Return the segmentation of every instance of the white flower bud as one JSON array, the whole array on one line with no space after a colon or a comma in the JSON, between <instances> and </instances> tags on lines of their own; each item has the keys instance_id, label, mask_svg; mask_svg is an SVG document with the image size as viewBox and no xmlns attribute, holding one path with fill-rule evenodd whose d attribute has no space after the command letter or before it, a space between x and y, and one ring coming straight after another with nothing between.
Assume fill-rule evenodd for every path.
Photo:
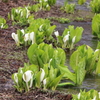
<instances>
[{"instance_id":1,"label":"white flower bud","mask_svg":"<svg viewBox=\"0 0 100 100\"><path fill-rule=\"evenodd\" d=\"M24 36L25 32L24 29L21 30L21 31L23 34Z\"/></svg>"},{"instance_id":2,"label":"white flower bud","mask_svg":"<svg viewBox=\"0 0 100 100\"><path fill-rule=\"evenodd\" d=\"M35 36L34 32L31 32L30 35L30 39L32 42L33 45L35 41Z\"/></svg>"},{"instance_id":3,"label":"white flower bud","mask_svg":"<svg viewBox=\"0 0 100 100\"><path fill-rule=\"evenodd\" d=\"M64 36L63 41L64 43L69 40L69 34L68 34Z\"/></svg>"},{"instance_id":4,"label":"white flower bud","mask_svg":"<svg viewBox=\"0 0 100 100\"><path fill-rule=\"evenodd\" d=\"M17 74L19 73L15 73L14 76L14 80L18 85L18 78Z\"/></svg>"},{"instance_id":5,"label":"white flower bud","mask_svg":"<svg viewBox=\"0 0 100 100\"><path fill-rule=\"evenodd\" d=\"M75 42L76 36L74 36L72 40L72 44L73 43Z\"/></svg>"},{"instance_id":6,"label":"white flower bud","mask_svg":"<svg viewBox=\"0 0 100 100\"><path fill-rule=\"evenodd\" d=\"M45 86L47 82L47 80L45 78L43 81L43 85Z\"/></svg>"},{"instance_id":7,"label":"white flower bud","mask_svg":"<svg viewBox=\"0 0 100 100\"><path fill-rule=\"evenodd\" d=\"M26 71L23 75L23 79L26 83L30 81L32 78L32 72L33 71L30 70Z\"/></svg>"},{"instance_id":8,"label":"white flower bud","mask_svg":"<svg viewBox=\"0 0 100 100\"><path fill-rule=\"evenodd\" d=\"M42 68L40 69L42 72L41 71L40 82L42 82L44 78L45 74L44 68L43 70Z\"/></svg>"},{"instance_id":9,"label":"white flower bud","mask_svg":"<svg viewBox=\"0 0 100 100\"><path fill-rule=\"evenodd\" d=\"M59 36L59 32L57 31L53 33L56 35L54 36L58 37Z\"/></svg>"},{"instance_id":10,"label":"white flower bud","mask_svg":"<svg viewBox=\"0 0 100 100\"><path fill-rule=\"evenodd\" d=\"M19 43L18 34L12 33L11 35L14 40L15 40L16 44L18 44Z\"/></svg>"}]
</instances>

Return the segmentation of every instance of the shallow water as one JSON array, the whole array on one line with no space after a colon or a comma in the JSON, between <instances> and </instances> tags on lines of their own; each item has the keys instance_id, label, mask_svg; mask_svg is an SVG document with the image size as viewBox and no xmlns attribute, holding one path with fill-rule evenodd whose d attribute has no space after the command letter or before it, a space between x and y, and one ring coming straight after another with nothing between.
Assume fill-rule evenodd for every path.
<instances>
[{"instance_id":1,"label":"shallow water","mask_svg":"<svg viewBox=\"0 0 100 100\"><path fill-rule=\"evenodd\" d=\"M70 94L75 94L79 93L80 89L83 90L89 91L90 89L94 89L98 91L100 91L100 77L89 76L84 79L86 80L84 80L82 85L80 86L71 87L70 85L70 87L58 88L56 89L63 92L66 92Z\"/></svg>"},{"instance_id":2,"label":"shallow water","mask_svg":"<svg viewBox=\"0 0 100 100\"><path fill-rule=\"evenodd\" d=\"M89 4L91 0L86 0L86 2L82 5L78 5L77 1L79 0L70 0L67 2L76 4L76 8L75 6L76 9L85 10L90 10ZM56 4L59 5L63 6L65 1L68 1L66 0L57 0Z\"/></svg>"},{"instance_id":3,"label":"shallow water","mask_svg":"<svg viewBox=\"0 0 100 100\"><path fill-rule=\"evenodd\" d=\"M77 87L63 88L58 89L58 90L71 93L75 93L79 92L80 89L87 89L85 90L95 89L99 91L100 91L100 77L89 76L85 78L82 85ZM95 39L93 39L91 28L91 23L89 22L90 23L82 22L74 22L70 23L70 25L74 25L75 27L80 26L84 28L84 30L82 38L80 42L76 44L81 45L85 44L88 45L94 49L95 51L97 44L97 40ZM69 24L57 24L57 30L62 33L63 31ZM67 56L67 61L66 65L69 66L69 58L71 57Z\"/></svg>"},{"instance_id":4,"label":"shallow water","mask_svg":"<svg viewBox=\"0 0 100 100\"><path fill-rule=\"evenodd\" d=\"M84 30L81 41L77 43L77 45L81 45L85 44L88 45L95 50L97 45L98 40L97 39L93 39L93 37L91 27L91 22L73 22L69 24L58 24L57 22L57 30L61 33L62 33L64 29L68 27L68 25L74 25L75 27L79 26L84 28ZM71 87L67 88L69 87L63 88L59 88L58 90L60 91L72 93L77 93L81 90L79 89L87 89L85 90L95 89L99 91L100 89L100 77L89 76L85 78L82 85L78 87ZM69 61L70 55L69 57L70 53L67 57L67 60L66 65L69 66Z\"/></svg>"},{"instance_id":5,"label":"shallow water","mask_svg":"<svg viewBox=\"0 0 100 100\"><path fill-rule=\"evenodd\" d=\"M77 45L81 45L85 44L88 45L95 50L96 49L98 40L97 39L93 39L92 31L91 26L91 22L72 22L69 24L58 24L57 22L57 29L61 34L64 30L64 29L68 27L68 25L74 25L75 27L80 26L84 28L84 33L83 31L82 40L81 38L80 42L77 43ZM82 85L77 87L68 87L70 88L66 87L64 88L60 88L57 90L70 93L77 93L81 90L79 89L84 89L88 90L93 89L100 91L100 77L88 76L84 79L84 80ZM89 4L89 2L92 0L87 0L87 2L83 5L81 6L77 5L76 9L85 10L89 11L91 9L87 7ZM57 5L63 5L65 0L57 0ZM67 57L67 66L69 66L69 57ZM72 0L72 3L77 3L76 1L78 0Z\"/></svg>"}]
</instances>

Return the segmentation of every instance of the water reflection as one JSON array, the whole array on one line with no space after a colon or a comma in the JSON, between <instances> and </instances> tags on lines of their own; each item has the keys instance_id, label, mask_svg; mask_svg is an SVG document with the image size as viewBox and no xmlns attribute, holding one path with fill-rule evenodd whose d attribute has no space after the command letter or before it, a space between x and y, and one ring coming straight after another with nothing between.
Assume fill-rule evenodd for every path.
<instances>
[{"instance_id":1,"label":"water reflection","mask_svg":"<svg viewBox=\"0 0 100 100\"><path fill-rule=\"evenodd\" d=\"M94 76L96 77L90 76L88 77L86 77L84 81L82 86L79 87L85 89L87 90L94 89L95 89L99 91L100 91L100 77Z\"/></svg>"}]
</instances>

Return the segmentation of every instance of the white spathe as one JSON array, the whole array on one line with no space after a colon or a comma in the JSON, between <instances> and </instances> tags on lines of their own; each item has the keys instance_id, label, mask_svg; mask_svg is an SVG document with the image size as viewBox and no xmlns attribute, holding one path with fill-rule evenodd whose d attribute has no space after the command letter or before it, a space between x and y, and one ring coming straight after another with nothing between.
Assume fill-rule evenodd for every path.
<instances>
[{"instance_id":1,"label":"white spathe","mask_svg":"<svg viewBox=\"0 0 100 100\"><path fill-rule=\"evenodd\" d=\"M98 92L99 98L100 100L100 92Z\"/></svg>"},{"instance_id":2,"label":"white spathe","mask_svg":"<svg viewBox=\"0 0 100 100\"><path fill-rule=\"evenodd\" d=\"M47 4L46 7L49 7L49 4Z\"/></svg>"},{"instance_id":3,"label":"white spathe","mask_svg":"<svg viewBox=\"0 0 100 100\"><path fill-rule=\"evenodd\" d=\"M16 44L18 44L19 43L18 34L12 33L11 35L14 40L15 40Z\"/></svg>"},{"instance_id":4,"label":"white spathe","mask_svg":"<svg viewBox=\"0 0 100 100\"><path fill-rule=\"evenodd\" d=\"M29 33L27 33L26 35L25 33L24 40L26 43L29 39L30 41L29 37Z\"/></svg>"},{"instance_id":5,"label":"white spathe","mask_svg":"<svg viewBox=\"0 0 100 100\"><path fill-rule=\"evenodd\" d=\"M23 34L24 36L25 32L24 29L21 29L21 31Z\"/></svg>"},{"instance_id":6,"label":"white spathe","mask_svg":"<svg viewBox=\"0 0 100 100\"><path fill-rule=\"evenodd\" d=\"M18 85L18 78L17 74L19 73L15 73L14 76L14 80Z\"/></svg>"},{"instance_id":7,"label":"white spathe","mask_svg":"<svg viewBox=\"0 0 100 100\"><path fill-rule=\"evenodd\" d=\"M4 26L3 22L2 24L1 22L1 28L5 27Z\"/></svg>"},{"instance_id":8,"label":"white spathe","mask_svg":"<svg viewBox=\"0 0 100 100\"><path fill-rule=\"evenodd\" d=\"M78 97L79 100L81 95L81 94L79 92Z\"/></svg>"},{"instance_id":9,"label":"white spathe","mask_svg":"<svg viewBox=\"0 0 100 100\"><path fill-rule=\"evenodd\" d=\"M63 41L64 43L69 40L69 34L70 36L69 32L68 34L64 36Z\"/></svg>"},{"instance_id":10,"label":"white spathe","mask_svg":"<svg viewBox=\"0 0 100 100\"><path fill-rule=\"evenodd\" d=\"M47 81L46 77L43 81L43 85L45 86L47 82Z\"/></svg>"},{"instance_id":11,"label":"white spathe","mask_svg":"<svg viewBox=\"0 0 100 100\"><path fill-rule=\"evenodd\" d=\"M32 42L33 45L35 42L35 36L34 32L31 32L30 35L30 39Z\"/></svg>"},{"instance_id":12,"label":"white spathe","mask_svg":"<svg viewBox=\"0 0 100 100\"><path fill-rule=\"evenodd\" d=\"M40 25L39 30L42 31L42 27L43 25L44 24Z\"/></svg>"},{"instance_id":13,"label":"white spathe","mask_svg":"<svg viewBox=\"0 0 100 100\"><path fill-rule=\"evenodd\" d=\"M36 43L35 42L35 34L36 33L33 32L25 34L24 39L25 42L29 41L28 40L32 41L32 44Z\"/></svg>"},{"instance_id":14,"label":"white spathe","mask_svg":"<svg viewBox=\"0 0 100 100\"><path fill-rule=\"evenodd\" d=\"M95 52L99 51L99 49L96 49Z\"/></svg>"},{"instance_id":15,"label":"white spathe","mask_svg":"<svg viewBox=\"0 0 100 100\"><path fill-rule=\"evenodd\" d=\"M23 75L23 79L26 83L30 81L32 78L32 72L33 71L30 70L26 71Z\"/></svg>"},{"instance_id":16,"label":"white spathe","mask_svg":"<svg viewBox=\"0 0 100 100\"><path fill-rule=\"evenodd\" d=\"M44 78L45 74L44 68L43 70L42 68L40 69L42 72L41 71L40 82L42 82Z\"/></svg>"},{"instance_id":17,"label":"white spathe","mask_svg":"<svg viewBox=\"0 0 100 100\"><path fill-rule=\"evenodd\" d=\"M72 40L72 44L73 43L75 42L76 36L74 36Z\"/></svg>"},{"instance_id":18,"label":"white spathe","mask_svg":"<svg viewBox=\"0 0 100 100\"><path fill-rule=\"evenodd\" d=\"M26 11L26 18L29 18L27 17L31 14L30 13L27 7L25 7Z\"/></svg>"},{"instance_id":19,"label":"white spathe","mask_svg":"<svg viewBox=\"0 0 100 100\"><path fill-rule=\"evenodd\" d=\"M59 36L59 32L57 31L54 32L54 33L57 38Z\"/></svg>"},{"instance_id":20,"label":"white spathe","mask_svg":"<svg viewBox=\"0 0 100 100\"><path fill-rule=\"evenodd\" d=\"M16 13L20 14L18 13L20 13L22 9L16 9L16 11L15 9Z\"/></svg>"},{"instance_id":21,"label":"white spathe","mask_svg":"<svg viewBox=\"0 0 100 100\"><path fill-rule=\"evenodd\" d=\"M96 97L96 96L91 100L97 100Z\"/></svg>"},{"instance_id":22,"label":"white spathe","mask_svg":"<svg viewBox=\"0 0 100 100\"><path fill-rule=\"evenodd\" d=\"M21 11L21 16L20 14L21 18L23 15L23 11Z\"/></svg>"},{"instance_id":23,"label":"white spathe","mask_svg":"<svg viewBox=\"0 0 100 100\"><path fill-rule=\"evenodd\" d=\"M19 10L17 9L14 11L17 13L19 13Z\"/></svg>"}]
</instances>

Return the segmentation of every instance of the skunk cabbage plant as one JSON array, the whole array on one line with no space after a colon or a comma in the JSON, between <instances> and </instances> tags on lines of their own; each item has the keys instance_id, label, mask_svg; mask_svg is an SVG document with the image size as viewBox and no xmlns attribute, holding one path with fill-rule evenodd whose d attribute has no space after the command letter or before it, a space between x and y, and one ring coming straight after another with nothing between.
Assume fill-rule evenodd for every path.
<instances>
[{"instance_id":1,"label":"skunk cabbage plant","mask_svg":"<svg viewBox=\"0 0 100 100\"><path fill-rule=\"evenodd\" d=\"M87 1L85 0L78 0L78 4L81 5L85 3Z\"/></svg>"},{"instance_id":2,"label":"skunk cabbage plant","mask_svg":"<svg viewBox=\"0 0 100 100\"><path fill-rule=\"evenodd\" d=\"M86 92L84 89L84 91L80 90L80 93L76 95L77 94L74 94L72 95L73 99L71 100L100 100L100 92L97 91L93 89L90 90Z\"/></svg>"},{"instance_id":3,"label":"skunk cabbage plant","mask_svg":"<svg viewBox=\"0 0 100 100\"><path fill-rule=\"evenodd\" d=\"M0 16L0 27L1 29L5 29L9 27L8 26L6 23L6 20Z\"/></svg>"},{"instance_id":4,"label":"skunk cabbage plant","mask_svg":"<svg viewBox=\"0 0 100 100\"><path fill-rule=\"evenodd\" d=\"M31 31L35 32L36 36L36 43L38 44L42 42L44 41L42 40L52 40L53 36L52 38L52 34L54 30L56 27L56 25L52 25L51 27L51 23L50 20L46 19L38 18L38 19L31 21L30 20L30 24L27 30L30 31Z\"/></svg>"},{"instance_id":5,"label":"skunk cabbage plant","mask_svg":"<svg viewBox=\"0 0 100 100\"><path fill-rule=\"evenodd\" d=\"M28 55L28 57L31 63L34 64L38 65L40 68L43 68L43 65L47 63L52 63L56 69L59 64L60 64L64 65L65 63L66 56L64 50L60 48L54 49L50 43L50 45L43 43L42 43L38 45L36 44L34 44L30 46L27 53Z\"/></svg>"},{"instance_id":6,"label":"skunk cabbage plant","mask_svg":"<svg viewBox=\"0 0 100 100\"><path fill-rule=\"evenodd\" d=\"M38 1L40 3L46 3L50 6L54 5L56 2L56 0L35 0Z\"/></svg>"},{"instance_id":7,"label":"skunk cabbage plant","mask_svg":"<svg viewBox=\"0 0 100 100\"><path fill-rule=\"evenodd\" d=\"M63 7L60 8L65 11L67 13L74 13L75 8L75 4L68 4L68 2L65 2Z\"/></svg>"},{"instance_id":8,"label":"skunk cabbage plant","mask_svg":"<svg viewBox=\"0 0 100 100\"><path fill-rule=\"evenodd\" d=\"M100 38L100 14L95 14L92 20L92 33L95 37Z\"/></svg>"},{"instance_id":9,"label":"skunk cabbage plant","mask_svg":"<svg viewBox=\"0 0 100 100\"><path fill-rule=\"evenodd\" d=\"M100 49L96 49L94 52L92 48L86 45L83 45L79 47L78 48L75 52L74 51L70 58L70 65L75 72L77 69L80 69L76 67L80 64L80 61L82 61L81 65L84 64L85 65L85 69L81 72L83 73L85 70L86 72L86 74L94 74L92 73L99 75L100 73L100 69L99 71L100 67L99 65L100 63L100 59L99 61L100 57Z\"/></svg>"},{"instance_id":10,"label":"skunk cabbage plant","mask_svg":"<svg viewBox=\"0 0 100 100\"><path fill-rule=\"evenodd\" d=\"M21 68L18 69L18 72L13 74L12 77L13 80L15 84L14 87L20 92L26 91L26 92L30 90L30 88L32 88L34 83L33 82L35 73L39 72L38 71L38 66L34 65L29 65L31 66L27 65L27 67L25 64L25 67Z\"/></svg>"},{"instance_id":11,"label":"skunk cabbage plant","mask_svg":"<svg viewBox=\"0 0 100 100\"><path fill-rule=\"evenodd\" d=\"M48 42L48 41L52 41L53 38L52 35L53 32L56 27L55 25L51 26L50 23L51 22L47 19L42 19L40 18L35 20L31 20L31 19L30 17L29 22L30 24L28 28L24 30L25 29L19 30L18 29L16 34L14 33L12 33L12 37L15 41L17 45L30 45L35 43L39 44L45 41Z\"/></svg>"},{"instance_id":12,"label":"skunk cabbage plant","mask_svg":"<svg viewBox=\"0 0 100 100\"><path fill-rule=\"evenodd\" d=\"M80 40L82 36L83 28L81 27L76 27L76 29L74 29L74 26L69 26L69 27L65 29L62 35L63 36L57 36L57 40L58 46L59 46L65 49L66 48L70 49L71 51L73 49L75 44L80 41Z\"/></svg>"},{"instance_id":13,"label":"skunk cabbage plant","mask_svg":"<svg viewBox=\"0 0 100 100\"><path fill-rule=\"evenodd\" d=\"M23 7L20 7L16 8L12 8L11 10L11 14L8 14L8 17L11 18L12 21L14 21L14 24L17 23L25 25L27 25L29 16L30 16L30 10L29 12L28 7L22 8Z\"/></svg>"},{"instance_id":14,"label":"skunk cabbage plant","mask_svg":"<svg viewBox=\"0 0 100 100\"><path fill-rule=\"evenodd\" d=\"M12 76L12 78L15 84L14 86L19 92L23 92L23 91L27 92L31 90L30 89L36 88L40 88L47 89L55 90L56 88L63 76L64 75L59 73L59 69L57 68L53 68L52 65L48 64L45 64L43 68L40 68L40 71L39 68L39 67L35 65L28 65L26 64L23 68L19 68L18 73L14 73Z\"/></svg>"},{"instance_id":15,"label":"skunk cabbage plant","mask_svg":"<svg viewBox=\"0 0 100 100\"><path fill-rule=\"evenodd\" d=\"M92 10L92 12L96 13L100 13L100 0L91 0L90 2L90 6Z\"/></svg>"}]
</instances>

